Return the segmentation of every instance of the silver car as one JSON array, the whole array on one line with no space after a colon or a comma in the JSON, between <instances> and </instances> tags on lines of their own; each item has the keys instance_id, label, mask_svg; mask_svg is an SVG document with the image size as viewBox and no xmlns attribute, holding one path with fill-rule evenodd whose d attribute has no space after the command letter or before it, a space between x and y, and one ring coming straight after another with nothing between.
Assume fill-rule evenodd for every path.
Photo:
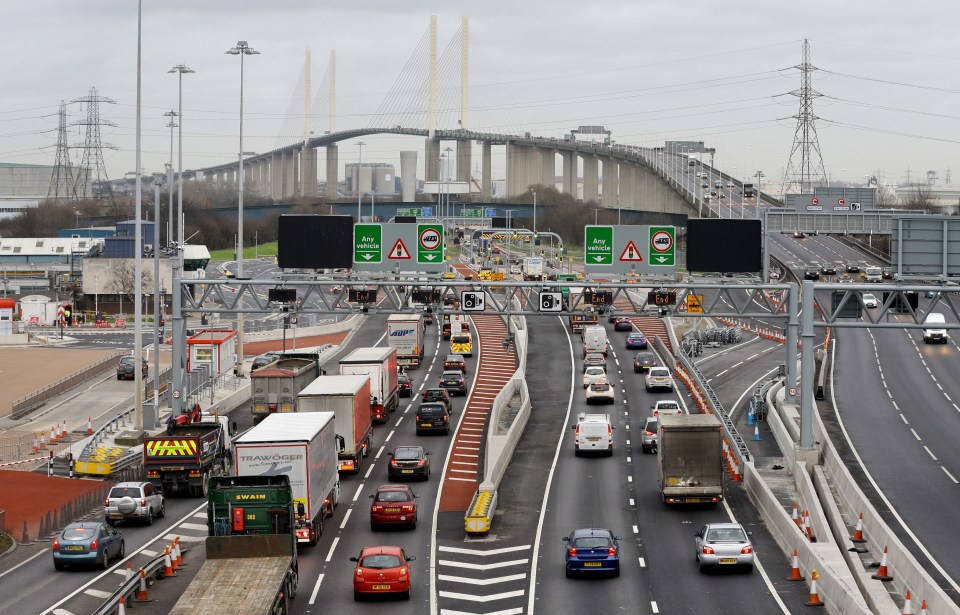
<instances>
[{"instance_id":1,"label":"silver car","mask_svg":"<svg viewBox=\"0 0 960 615\"><path fill-rule=\"evenodd\" d=\"M148 524L152 524L154 519L163 517L165 513L165 501L161 489L150 482L121 482L110 489L104 507L105 522L113 527L118 521L141 520Z\"/></svg>"},{"instance_id":2,"label":"silver car","mask_svg":"<svg viewBox=\"0 0 960 615\"><path fill-rule=\"evenodd\" d=\"M726 566L740 566L746 568L747 572L752 572L754 560L754 551L747 533L739 523L712 523L703 526L695 536L696 557L702 573L707 567Z\"/></svg>"},{"instance_id":3,"label":"silver car","mask_svg":"<svg viewBox=\"0 0 960 615\"><path fill-rule=\"evenodd\" d=\"M664 389L672 391L674 388L674 383L669 369L664 367L655 367L649 369L645 377L645 387L648 392L657 389Z\"/></svg>"},{"instance_id":4,"label":"silver car","mask_svg":"<svg viewBox=\"0 0 960 615\"><path fill-rule=\"evenodd\" d=\"M641 435L641 445L643 453L657 453L659 420L655 417L648 417L645 421L643 431Z\"/></svg>"}]
</instances>

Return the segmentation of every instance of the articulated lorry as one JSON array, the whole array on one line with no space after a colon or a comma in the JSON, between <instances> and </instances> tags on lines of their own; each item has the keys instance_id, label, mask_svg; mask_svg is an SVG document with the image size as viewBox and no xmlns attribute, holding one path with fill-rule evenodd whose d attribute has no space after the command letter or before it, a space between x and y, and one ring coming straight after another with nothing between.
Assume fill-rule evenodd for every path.
<instances>
[{"instance_id":1,"label":"articulated lorry","mask_svg":"<svg viewBox=\"0 0 960 615\"><path fill-rule=\"evenodd\" d=\"M418 368L423 360L424 354L423 337L425 325L423 314L393 314L388 317L386 334L388 346L397 349L397 364L411 368Z\"/></svg>"},{"instance_id":2,"label":"articulated lorry","mask_svg":"<svg viewBox=\"0 0 960 615\"><path fill-rule=\"evenodd\" d=\"M297 394L320 374L318 361L305 358L282 358L250 373L251 391L251 407L254 423L258 423L271 413L294 412Z\"/></svg>"},{"instance_id":3,"label":"articulated lorry","mask_svg":"<svg viewBox=\"0 0 960 615\"><path fill-rule=\"evenodd\" d=\"M333 412L335 416L335 428L338 444L338 468L340 472L360 473L363 458L369 455L372 444L372 417L370 409L370 377L358 375L326 375L318 378L299 394L297 404L297 411L301 413L318 412Z\"/></svg>"},{"instance_id":4,"label":"articulated lorry","mask_svg":"<svg viewBox=\"0 0 960 615\"><path fill-rule=\"evenodd\" d=\"M364 375L370 377L370 405L373 422L386 423L388 419L388 413L397 410L399 400L397 354L396 349L391 347L370 347L366 348L358 348L339 361L340 375Z\"/></svg>"},{"instance_id":5,"label":"articulated lorry","mask_svg":"<svg viewBox=\"0 0 960 615\"><path fill-rule=\"evenodd\" d=\"M295 531L298 542L314 546L323 530L323 518L332 516L341 494L338 469L338 452L334 414L329 412L273 414L239 437L235 443L235 475L243 477L286 475L289 479L297 512L295 516Z\"/></svg>"},{"instance_id":6,"label":"articulated lorry","mask_svg":"<svg viewBox=\"0 0 960 615\"><path fill-rule=\"evenodd\" d=\"M722 433L720 420L714 414L694 414L666 415L660 414L659 419L658 444L659 486L663 502L668 504L691 503L717 503L723 499L723 480Z\"/></svg>"},{"instance_id":7,"label":"articulated lorry","mask_svg":"<svg viewBox=\"0 0 960 615\"><path fill-rule=\"evenodd\" d=\"M290 613L290 600L296 596L298 581L297 543L294 534L294 516L296 509L288 476L216 477L209 479L207 513L208 536L205 541L206 560L169 613L173 615L239 615L276 615Z\"/></svg>"},{"instance_id":8,"label":"articulated lorry","mask_svg":"<svg viewBox=\"0 0 960 615\"><path fill-rule=\"evenodd\" d=\"M196 411L191 415L183 415L184 419L189 418L194 422L170 422L165 434L145 437L143 445L144 469L148 480L158 487L167 495L186 490L190 495L206 497L209 477L228 474L232 458L232 436L237 426L226 417Z\"/></svg>"}]
</instances>

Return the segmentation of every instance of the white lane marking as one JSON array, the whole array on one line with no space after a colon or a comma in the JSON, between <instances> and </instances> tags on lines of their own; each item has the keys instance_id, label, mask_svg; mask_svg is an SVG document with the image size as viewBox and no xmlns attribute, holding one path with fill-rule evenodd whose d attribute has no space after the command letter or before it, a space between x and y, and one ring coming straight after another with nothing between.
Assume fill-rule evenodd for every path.
<instances>
[{"instance_id":1,"label":"white lane marking","mask_svg":"<svg viewBox=\"0 0 960 615\"><path fill-rule=\"evenodd\" d=\"M645 558L641 557L639 557L638 560L639 560L639 564L641 568L645 568L646 567Z\"/></svg>"},{"instance_id":2,"label":"white lane marking","mask_svg":"<svg viewBox=\"0 0 960 615\"><path fill-rule=\"evenodd\" d=\"M468 555L476 555L484 557L488 556L497 555L531 549L531 544L493 549L469 549L460 547L444 546L442 545L438 547L438 551L442 552L453 553Z\"/></svg>"},{"instance_id":3,"label":"white lane marking","mask_svg":"<svg viewBox=\"0 0 960 615\"><path fill-rule=\"evenodd\" d=\"M322 572L318 577L317 581L312 592L309 600L309 604L311 605L315 604L316 599L320 586L325 575Z\"/></svg>"},{"instance_id":4,"label":"white lane marking","mask_svg":"<svg viewBox=\"0 0 960 615\"><path fill-rule=\"evenodd\" d=\"M923 447L930 456L934 461L938 461L937 457L933 454L931 450L925 445Z\"/></svg>"},{"instance_id":5,"label":"white lane marking","mask_svg":"<svg viewBox=\"0 0 960 615\"><path fill-rule=\"evenodd\" d=\"M375 456L375 460L378 460L384 451L385 450L385 446L381 446L376 455Z\"/></svg>"},{"instance_id":6,"label":"white lane marking","mask_svg":"<svg viewBox=\"0 0 960 615\"><path fill-rule=\"evenodd\" d=\"M632 528L634 534L635 534L639 533L639 529L637 525L633 525Z\"/></svg>"},{"instance_id":7,"label":"white lane marking","mask_svg":"<svg viewBox=\"0 0 960 615\"><path fill-rule=\"evenodd\" d=\"M357 501L364 487L364 483L361 483L358 487L356 491L352 501L355 502Z\"/></svg>"},{"instance_id":8,"label":"white lane marking","mask_svg":"<svg viewBox=\"0 0 960 615\"><path fill-rule=\"evenodd\" d=\"M631 456L627 456L626 458L626 462L628 463L632 463L632 458Z\"/></svg>"},{"instance_id":9,"label":"white lane marking","mask_svg":"<svg viewBox=\"0 0 960 615\"><path fill-rule=\"evenodd\" d=\"M731 370L727 369L716 374L714 377L717 378L721 377L729 371Z\"/></svg>"},{"instance_id":10,"label":"white lane marking","mask_svg":"<svg viewBox=\"0 0 960 615\"><path fill-rule=\"evenodd\" d=\"M439 560L439 565L483 571L519 565L525 565L529 563L530 559L518 559L513 560L488 564L477 564L465 562L461 562L452 560Z\"/></svg>"},{"instance_id":11,"label":"white lane marking","mask_svg":"<svg viewBox=\"0 0 960 615\"><path fill-rule=\"evenodd\" d=\"M901 413L899 415L905 425L909 425L909 423L906 417Z\"/></svg>"},{"instance_id":12,"label":"white lane marking","mask_svg":"<svg viewBox=\"0 0 960 615\"><path fill-rule=\"evenodd\" d=\"M658 606L656 601L651 601L651 605L652 613L656 614L660 613Z\"/></svg>"},{"instance_id":13,"label":"white lane marking","mask_svg":"<svg viewBox=\"0 0 960 615\"><path fill-rule=\"evenodd\" d=\"M913 428L909 428L911 432L918 441L922 441L920 437L917 433Z\"/></svg>"},{"instance_id":14,"label":"white lane marking","mask_svg":"<svg viewBox=\"0 0 960 615\"><path fill-rule=\"evenodd\" d=\"M370 464L367 471L364 476L364 480L368 479L374 468L374 464Z\"/></svg>"},{"instance_id":15,"label":"white lane marking","mask_svg":"<svg viewBox=\"0 0 960 615\"><path fill-rule=\"evenodd\" d=\"M955 484L960 484L960 480L959 482L945 467L941 466L941 468L947 475Z\"/></svg>"},{"instance_id":16,"label":"white lane marking","mask_svg":"<svg viewBox=\"0 0 960 615\"><path fill-rule=\"evenodd\" d=\"M341 523L339 527L340 530L344 529L351 515L353 509L352 508L347 510Z\"/></svg>"},{"instance_id":17,"label":"white lane marking","mask_svg":"<svg viewBox=\"0 0 960 615\"><path fill-rule=\"evenodd\" d=\"M384 441L388 443L394 434L395 430L391 430L391 431L385 439Z\"/></svg>"},{"instance_id":18,"label":"white lane marking","mask_svg":"<svg viewBox=\"0 0 960 615\"><path fill-rule=\"evenodd\" d=\"M629 504L631 507L635 506L635 502L634 498L629 498Z\"/></svg>"},{"instance_id":19,"label":"white lane marking","mask_svg":"<svg viewBox=\"0 0 960 615\"><path fill-rule=\"evenodd\" d=\"M329 562L331 561L336 548L341 537L335 537L332 542L325 559L325 562Z\"/></svg>"},{"instance_id":20,"label":"white lane marking","mask_svg":"<svg viewBox=\"0 0 960 615\"><path fill-rule=\"evenodd\" d=\"M627 479L629 483L631 483L633 482L633 478L632 475L628 475Z\"/></svg>"}]
</instances>

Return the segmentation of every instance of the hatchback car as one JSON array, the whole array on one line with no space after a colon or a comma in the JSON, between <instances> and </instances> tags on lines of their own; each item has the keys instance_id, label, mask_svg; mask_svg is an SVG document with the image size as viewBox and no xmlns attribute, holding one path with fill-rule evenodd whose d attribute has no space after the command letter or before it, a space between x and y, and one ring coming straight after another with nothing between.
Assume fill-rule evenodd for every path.
<instances>
[{"instance_id":1,"label":"hatchback car","mask_svg":"<svg viewBox=\"0 0 960 615\"><path fill-rule=\"evenodd\" d=\"M417 501L418 495L414 493L410 487L405 485L388 484L379 486L370 497L373 501L371 505L370 514L371 530L375 531L384 525L404 525L412 529L416 529L417 521Z\"/></svg>"},{"instance_id":2,"label":"hatchback car","mask_svg":"<svg viewBox=\"0 0 960 615\"><path fill-rule=\"evenodd\" d=\"M584 358L584 372L589 367L601 367L606 371L606 357L601 353L588 353Z\"/></svg>"},{"instance_id":3,"label":"hatchback car","mask_svg":"<svg viewBox=\"0 0 960 615\"><path fill-rule=\"evenodd\" d=\"M658 417L664 415L678 415L684 413L679 402L675 400L657 400L651 408L651 417Z\"/></svg>"},{"instance_id":4,"label":"hatchback car","mask_svg":"<svg viewBox=\"0 0 960 615\"><path fill-rule=\"evenodd\" d=\"M412 397L412 382L410 377L406 373L398 374L398 395L404 397Z\"/></svg>"},{"instance_id":5,"label":"hatchback car","mask_svg":"<svg viewBox=\"0 0 960 615\"><path fill-rule=\"evenodd\" d=\"M449 412L451 406L451 401L450 396L447 390L443 388L428 388L423 391L421 402L439 402L445 404Z\"/></svg>"},{"instance_id":6,"label":"hatchback car","mask_svg":"<svg viewBox=\"0 0 960 615\"><path fill-rule=\"evenodd\" d=\"M695 536L695 543L696 557L702 573L707 567L718 566L743 566L752 572L754 560L754 553L752 545L747 533L739 523L713 523L704 525Z\"/></svg>"},{"instance_id":7,"label":"hatchback car","mask_svg":"<svg viewBox=\"0 0 960 615\"><path fill-rule=\"evenodd\" d=\"M467 392L467 386L465 377L462 371L458 370L443 371L439 380L439 386L447 391L452 395L458 394L466 396Z\"/></svg>"},{"instance_id":8,"label":"hatchback car","mask_svg":"<svg viewBox=\"0 0 960 615\"><path fill-rule=\"evenodd\" d=\"M108 525L98 522L79 522L68 524L55 538L52 545L53 562L56 570L60 570L69 565L86 565L107 568L111 559L122 559L125 554L125 543L121 533Z\"/></svg>"},{"instance_id":9,"label":"hatchback car","mask_svg":"<svg viewBox=\"0 0 960 615\"><path fill-rule=\"evenodd\" d=\"M634 359L634 373L641 373L646 371L653 367L659 366L659 362L655 353L651 351L637 353Z\"/></svg>"},{"instance_id":10,"label":"hatchback car","mask_svg":"<svg viewBox=\"0 0 960 615\"><path fill-rule=\"evenodd\" d=\"M465 374L467 373L466 361L462 355L453 354L447 356L444 361L443 366L444 370L458 370Z\"/></svg>"},{"instance_id":11,"label":"hatchback car","mask_svg":"<svg viewBox=\"0 0 960 615\"><path fill-rule=\"evenodd\" d=\"M429 432L441 432L448 435L450 431L450 419L449 410L443 403L437 402L422 403L417 409L415 416L416 435L420 435Z\"/></svg>"},{"instance_id":12,"label":"hatchback car","mask_svg":"<svg viewBox=\"0 0 960 615\"><path fill-rule=\"evenodd\" d=\"M135 357L128 355L126 355L121 357L116 367L116 376L117 380L127 379L134 380L135 378ZM142 378L147 378L148 372L148 365L146 360L141 360L141 368Z\"/></svg>"},{"instance_id":13,"label":"hatchback car","mask_svg":"<svg viewBox=\"0 0 960 615\"><path fill-rule=\"evenodd\" d=\"M390 461L388 465L388 480L395 480L400 478L417 477L427 480L430 475L430 452L426 451L420 446L400 446L389 453Z\"/></svg>"},{"instance_id":14,"label":"hatchback car","mask_svg":"<svg viewBox=\"0 0 960 615\"><path fill-rule=\"evenodd\" d=\"M141 520L148 524L152 524L154 519L163 517L165 513L165 500L161 489L150 482L121 482L112 487L107 496L104 509L105 521L108 525L113 525L119 521Z\"/></svg>"},{"instance_id":15,"label":"hatchback car","mask_svg":"<svg viewBox=\"0 0 960 615\"><path fill-rule=\"evenodd\" d=\"M562 540L567 543L565 551L565 562L566 574L568 578L584 574L599 573L608 573L615 577L619 577L620 569L620 559L619 542L623 538L607 529L588 528L574 530L568 536L564 536Z\"/></svg>"},{"instance_id":16,"label":"hatchback car","mask_svg":"<svg viewBox=\"0 0 960 615\"><path fill-rule=\"evenodd\" d=\"M658 445L658 435L659 419L655 417L648 417L645 421L641 437L641 449L643 453L656 453Z\"/></svg>"},{"instance_id":17,"label":"hatchback car","mask_svg":"<svg viewBox=\"0 0 960 615\"><path fill-rule=\"evenodd\" d=\"M626 349L646 349L648 346L648 341L645 335L641 332L632 332L626 337L625 344Z\"/></svg>"},{"instance_id":18,"label":"hatchback car","mask_svg":"<svg viewBox=\"0 0 960 615\"><path fill-rule=\"evenodd\" d=\"M877 297L871 293L864 293L862 296L863 305L867 308L877 308L879 304L879 301Z\"/></svg>"},{"instance_id":19,"label":"hatchback car","mask_svg":"<svg viewBox=\"0 0 960 615\"><path fill-rule=\"evenodd\" d=\"M634 327L632 323L629 318L625 317L617 317L614 321L614 327L615 331L632 331Z\"/></svg>"},{"instance_id":20,"label":"hatchback car","mask_svg":"<svg viewBox=\"0 0 960 615\"><path fill-rule=\"evenodd\" d=\"M648 392L657 389L661 389L674 390L674 385L673 380L669 369L664 367L656 367L649 369L645 377L645 387Z\"/></svg>"},{"instance_id":21,"label":"hatchback car","mask_svg":"<svg viewBox=\"0 0 960 615\"><path fill-rule=\"evenodd\" d=\"M882 268L881 278L885 280L890 280L894 279L894 273L891 267L887 267Z\"/></svg>"},{"instance_id":22,"label":"hatchback car","mask_svg":"<svg viewBox=\"0 0 960 615\"><path fill-rule=\"evenodd\" d=\"M605 367L593 366L585 368L583 376L583 388L585 389L595 382L607 382L607 376Z\"/></svg>"},{"instance_id":23,"label":"hatchback car","mask_svg":"<svg viewBox=\"0 0 960 615\"><path fill-rule=\"evenodd\" d=\"M811 266L804 267L803 277L807 280L818 280L820 277L820 268L816 266Z\"/></svg>"},{"instance_id":24,"label":"hatchback car","mask_svg":"<svg viewBox=\"0 0 960 615\"><path fill-rule=\"evenodd\" d=\"M586 389L585 396L587 404L602 403L615 403L615 395L613 385L608 382L594 382Z\"/></svg>"},{"instance_id":25,"label":"hatchback car","mask_svg":"<svg viewBox=\"0 0 960 615\"><path fill-rule=\"evenodd\" d=\"M404 600L410 599L411 577L409 562L414 561L417 557L407 555L400 546L373 546L363 548L358 557L351 557L349 561L356 562L353 578L354 598L358 602L368 595L383 594L399 595Z\"/></svg>"}]
</instances>

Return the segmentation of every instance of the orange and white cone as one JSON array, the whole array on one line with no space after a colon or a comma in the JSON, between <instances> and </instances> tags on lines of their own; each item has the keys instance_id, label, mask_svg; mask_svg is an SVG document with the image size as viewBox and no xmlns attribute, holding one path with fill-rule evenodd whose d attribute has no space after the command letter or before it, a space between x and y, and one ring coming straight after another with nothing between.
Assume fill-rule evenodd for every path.
<instances>
[{"instance_id":1,"label":"orange and white cone","mask_svg":"<svg viewBox=\"0 0 960 615\"><path fill-rule=\"evenodd\" d=\"M132 563L128 561L125 576L125 582L127 582L131 579L133 575L132 568Z\"/></svg>"},{"instance_id":2,"label":"orange and white cone","mask_svg":"<svg viewBox=\"0 0 960 615\"><path fill-rule=\"evenodd\" d=\"M139 572L140 579L140 583L138 591L135 600L139 602L144 602L149 601L147 590L146 573L144 568L141 568Z\"/></svg>"},{"instance_id":3,"label":"orange and white cone","mask_svg":"<svg viewBox=\"0 0 960 615\"><path fill-rule=\"evenodd\" d=\"M64 440L68 439L68 433L66 425L66 421L64 421L61 429L60 436L61 440Z\"/></svg>"},{"instance_id":4,"label":"orange and white cone","mask_svg":"<svg viewBox=\"0 0 960 615\"><path fill-rule=\"evenodd\" d=\"M169 547L165 547L164 554L164 570L163 577L170 577L174 576L174 572L172 566Z\"/></svg>"},{"instance_id":5,"label":"orange and white cone","mask_svg":"<svg viewBox=\"0 0 960 615\"><path fill-rule=\"evenodd\" d=\"M907 590L904 603L904 607L901 615L913 615L912 607L911 594L910 590Z\"/></svg>"},{"instance_id":6,"label":"orange and white cone","mask_svg":"<svg viewBox=\"0 0 960 615\"><path fill-rule=\"evenodd\" d=\"M863 536L863 520L862 513L860 513L858 518L857 523L854 534L850 539L852 543L865 543L866 541Z\"/></svg>"},{"instance_id":7,"label":"orange and white cone","mask_svg":"<svg viewBox=\"0 0 960 615\"><path fill-rule=\"evenodd\" d=\"M122 594L121 596L120 594L119 599L118 612L117 610L118 615L126 615L125 606L125 598Z\"/></svg>"},{"instance_id":8,"label":"orange and white cone","mask_svg":"<svg viewBox=\"0 0 960 615\"><path fill-rule=\"evenodd\" d=\"M920 615L927 615L927 605L926 600L922 600L921 604L921 608Z\"/></svg>"},{"instance_id":9,"label":"orange and white cone","mask_svg":"<svg viewBox=\"0 0 960 615\"><path fill-rule=\"evenodd\" d=\"M817 587L817 581L819 577L817 569L813 569L811 575L811 581L808 601L804 604L807 606L812 606L821 607L825 605L819 598Z\"/></svg>"},{"instance_id":10,"label":"orange and white cone","mask_svg":"<svg viewBox=\"0 0 960 615\"><path fill-rule=\"evenodd\" d=\"M46 441L44 436L42 432L40 435L40 444L39 449L42 450L46 450L47 448Z\"/></svg>"},{"instance_id":11,"label":"orange and white cone","mask_svg":"<svg viewBox=\"0 0 960 615\"><path fill-rule=\"evenodd\" d=\"M88 417L88 422L86 431L86 435L93 435L92 420L93 419Z\"/></svg>"},{"instance_id":12,"label":"orange and white cone","mask_svg":"<svg viewBox=\"0 0 960 615\"><path fill-rule=\"evenodd\" d=\"M59 422L55 427L51 427L50 436L50 443L53 444L57 443L59 439Z\"/></svg>"},{"instance_id":13,"label":"orange and white cone","mask_svg":"<svg viewBox=\"0 0 960 615\"><path fill-rule=\"evenodd\" d=\"M812 542L812 531L809 519L809 515L808 511L804 511L803 518L803 524L802 528L808 540Z\"/></svg>"},{"instance_id":14,"label":"orange and white cone","mask_svg":"<svg viewBox=\"0 0 960 615\"><path fill-rule=\"evenodd\" d=\"M170 553L171 566L175 574L179 568L179 563L176 552L176 543L172 542L167 548Z\"/></svg>"},{"instance_id":15,"label":"orange and white cone","mask_svg":"<svg viewBox=\"0 0 960 615\"><path fill-rule=\"evenodd\" d=\"M793 502L793 507L792 514L791 518L797 527L800 527L800 523L798 515L798 506L797 502Z\"/></svg>"},{"instance_id":16,"label":"orange and white cone","mask_svg":"<svg viewBox=\"0 0 960 615\"><path fill-rule=\"evenodd\" d=\"M794 549L793 554L791 573L787 580L794 581L801 581L805 580L800 571L798 553L796 549Z\"/></svg>"},{"instance_id":17,"label":"orange and white cone","mask_svg":"<svg viewBox=\"0 0 960 615\"><path fill-rule=\"evenodd\" d=\"M885 545L879 568L876 574L871 575L871 578L883 581L890 581L893 577L888 574L888 549Z\"/></svg>"},{"instance_id":18,"label":"orange and white cone","mask_svg":"<svg viewBox=\"0 0 960 615\"><path fill-rule=\"evenodd\" d=\"M178 567L183 565L182 551L179 545L180 539L178 535L174 540L174 553L176 557L176 562Z\"/></svg>"}]
</instances>

